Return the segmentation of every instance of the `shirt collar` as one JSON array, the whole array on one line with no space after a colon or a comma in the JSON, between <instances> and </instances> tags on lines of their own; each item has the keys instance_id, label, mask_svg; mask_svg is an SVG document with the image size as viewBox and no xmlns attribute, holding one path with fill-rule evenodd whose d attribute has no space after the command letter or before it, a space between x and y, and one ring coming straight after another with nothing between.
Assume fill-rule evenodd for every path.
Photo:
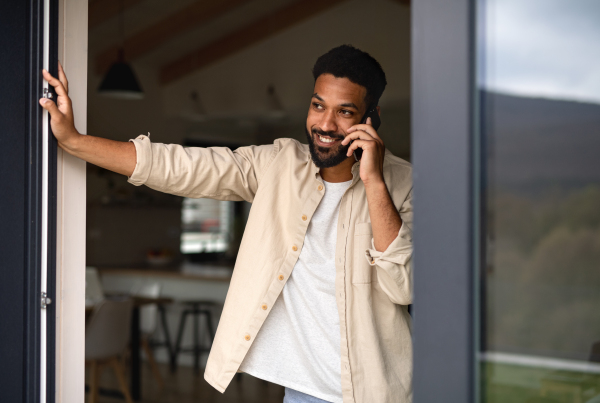
<instances>
[{"instance_id":1,"label":"shirt collar","mask_svg":"<svg viewBox=\"0 0 600 403\"><path fill-rule=\"evenodd\" d=\"M356 161L353 165L351 169L352 177L352 182L350 186L351 187L357 183L360 178L359 169L360 171L360 161ZM322 179L320 175L320 168L315 165L309 153L307 153L308 163L310 164L312 173L319 182L322 182Z\"/></svg>"}]
</instances>

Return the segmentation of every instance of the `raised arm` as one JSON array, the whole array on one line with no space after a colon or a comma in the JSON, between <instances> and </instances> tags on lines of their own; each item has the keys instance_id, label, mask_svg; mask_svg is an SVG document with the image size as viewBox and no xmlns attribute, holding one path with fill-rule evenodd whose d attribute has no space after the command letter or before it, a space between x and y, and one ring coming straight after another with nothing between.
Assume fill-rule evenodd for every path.
<instances>
[{"instance_id":1,"label":"raised arm","mask_svg":"<svg viewBox=\"0 0 600 403\"><path fill-rule=\"evenodd\" d=\"M51 121L51 127L60 147L67 152L90 163L127 176L131 176L136 166L136 150L134 144L130 142L122 142L80 134L75 128L72 105L68 93L68 81L60 63L59 66L59 80L43 69L43 76L55 89L57 96L57 103L45 98L40 99L40 105L50 113Z\"/></svg>"}]
</instances>

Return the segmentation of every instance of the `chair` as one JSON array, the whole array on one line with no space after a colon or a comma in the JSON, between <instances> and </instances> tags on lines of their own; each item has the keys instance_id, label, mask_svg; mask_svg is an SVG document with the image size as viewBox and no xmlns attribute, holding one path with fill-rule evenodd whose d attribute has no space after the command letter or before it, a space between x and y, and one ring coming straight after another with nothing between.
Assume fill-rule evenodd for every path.
<instances>
[{"instance_id":1,"label":"chair","mask_svg":"<svg viewBox=\"0 0 600 403\"><path fill-rule=\"evenodd\" d=\"M97 269L93 267L86 267L86 278L85 299L86 307L90 307L94 306L104 300L105 297L102 285L100 279L99 274Z\"/></svg>"},{"instance_id":2,"label":"chair","mask_svg":"<svg viewBox=\"0 0 600 403\"><path fill-rule=\"evenodd\" d=\"M98 399L98 384L103 366L110 365L113 369L127 403L133 403L128 389L123 366L120 360L121 356L125 350L129 341L133 301L128 298L119 300L104 300L97 305L86 328L85 341L85 361L91 365L91 390L90 403L96 403Z\"/></svg>"},{"instance_id":3,"label":"chair","mask_svg":"<svg viewBox=\"0 0 600 403\"><path fill-rule=\"evenodd\" d=\"M170 361L172 358L172 351L169 333L165 313L164 306L155 304L147 305L140 308L140 318L141 344L147 357L154 377L162 389L164 382L153 353L153 348L163 346L167 348ZM161 290L161 284L155 283L144 283L135 287L131 293L136 296L152 298L159 298ZM160 313L161 324L165 339L165 342L155 342L150 339L155 332L158 324L157 321L158 313Z\"/></svg>"},{"instance_id":4,"label":"chair","mask_svg":"<svg viewBox=\"0 0 600 403\"><path fill-rule=\"evenodd\" d=\"M212 310L216 303L212 301L204 300L190 300L181 302L188 307L182 313L180 319L176 344L173 353L171 364L171 371L175 372L177 368L177 360L180 353L185 352L190 352L194 354L194 370L196 374L199 373L199 363L200 355L204 352L209 352L213 342L215 335L213 328L212 315ZM188 315L192 315L194 320L194 326L193 330L194 338L193 346L188 348L182 348L181 344L185 327L186 320ZM208 346L203 346L201 342L200 319L203 315L206 321L207 329L210 340Z\"/></svg>"}]
</instances>

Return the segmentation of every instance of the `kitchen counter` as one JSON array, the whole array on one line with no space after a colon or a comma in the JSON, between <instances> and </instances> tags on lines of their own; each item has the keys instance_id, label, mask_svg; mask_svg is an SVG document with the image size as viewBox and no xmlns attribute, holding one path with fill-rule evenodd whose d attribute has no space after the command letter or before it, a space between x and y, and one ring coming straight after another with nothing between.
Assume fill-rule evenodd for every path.
<instances>
[{"instance_id":1,"label":"kitchen counter","mask_svg":"<svg viewBox=\"0 0 600 403\"><path fill-rule=\"evenodd\" d=\"M134 293L142 284L157 283L161 284L161 296L173 298L174 300L205 299L212 300L218 303L223 303L228 290L233 268L204 265L184 265L180 270L117 268L99 268L103 288L106 293Z\"/></svg>"}]
</instances>

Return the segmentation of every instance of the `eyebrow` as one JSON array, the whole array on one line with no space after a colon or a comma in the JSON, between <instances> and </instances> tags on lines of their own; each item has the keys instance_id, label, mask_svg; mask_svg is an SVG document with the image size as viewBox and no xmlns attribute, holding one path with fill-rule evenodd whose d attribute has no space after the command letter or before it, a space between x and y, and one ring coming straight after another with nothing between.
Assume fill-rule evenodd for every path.
<instances>
[{"instance_id":1,"label":"eyebrow","mask_svg":"<svg viewBox=\"0 0 600 403\"><path fill-rule=\"evenodd\" d=\"M358 110L359 109L354 103L351 102L347 103L343 103L338 106L345 107L350 107ZM317 94L319 93L314 93L312 96L312 97L318 99L319 101L326 102Z\"/></svg>"},{"instance_id":2,"label":"eyebrow","mask_svg":"<svg viewBox=\"0 0 600 403\"><path fill-rule=\"evenodd\" d=\"M358 108L354 103L350 102L351 103L345 103L338 105L344 107L349 107L354 108L358 110Z\"/></svg>"}]
</instances>

